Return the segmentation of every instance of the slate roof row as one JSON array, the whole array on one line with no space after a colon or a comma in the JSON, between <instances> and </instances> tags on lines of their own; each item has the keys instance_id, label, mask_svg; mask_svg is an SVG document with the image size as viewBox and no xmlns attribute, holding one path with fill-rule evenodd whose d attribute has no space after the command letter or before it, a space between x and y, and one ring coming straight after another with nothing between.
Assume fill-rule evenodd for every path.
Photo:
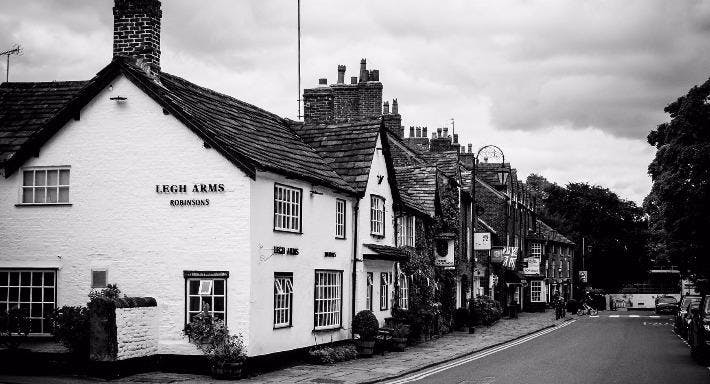
<instances>
[{"instance_id":1,"label":"slate roof row","mask_svg":"<svg viewBox=\"0 0 710 384\"><path fill-rule=\"evenodd\" d=\"M526 237L537 239L572 245L576 244L570 240L548 225L544 222L538 218L537 223L537 232L529 235Z\"/></svg>"}]
</instances>

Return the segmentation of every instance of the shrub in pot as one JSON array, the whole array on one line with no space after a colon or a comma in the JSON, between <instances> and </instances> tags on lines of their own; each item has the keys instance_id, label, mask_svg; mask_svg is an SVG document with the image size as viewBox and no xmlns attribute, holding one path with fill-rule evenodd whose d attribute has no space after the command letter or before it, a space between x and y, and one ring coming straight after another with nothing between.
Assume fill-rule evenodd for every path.
<instances>
[{"instance_id":1,"label":"shrub in pot","mask_svg":"<svg viewBox=\"0 0 710 384\"><path fill-rule=\"evenodd\" d=\"M373 313L367 309L362 311L358 312L353 320L353 333L357 334L359 337L356 341L359 354L363 356L371 357L374 351L375 338L379 329L379 322Z\"/></svg>"},{"instance_id":2,"label":"shrub in pot","mask_svg":"<svg viewBox=\"0 0 710 384\"><path fill-rule=\"evenodd\" d=\"M470 301L470 310L474 325L478 325L480 324L488 326L492 325L500 319L502 315L502 311L498 302L487 296L479 296Z\"/></svg>"},{"instance_id":3,"label":"shrub in pot","mask_svg":"<svg viewBox=\"0 0 710 384\"><path fill-rule=\"evenodd\" d=\"M409 326L404 324L398 324L393 328L391 342L391 346L393 350L401 352L405 350L405 349L410 331L409 330Z\"/></svg>"},{"instance_id":4,"label":"shrub in pot","mask_svg":"<svg viewBox=\"0 0 710 384\"><path fill-rule=\"evenodd\" d=\"M467 326L469 322L469 317L470 317L468 309L464 308L457 308L454 314L454 325L457 331L464 331Z\"/></svg>"},{"instance_id":5,"label":"shrub in pot","mask_svg":"<svg viewBox=\"0 0 710 384\"><path fill-rule=\"evenodd\" d=\"M210 366L212 376L217 379L237 379L241 378L244 364L246 357L242 336L240 335L230 335L228 330L223 321L208 314L207 310L204 312L196 315L190 323L185 328L184 333L195 346L207 356Z\"/></svg>"}]
</instances>

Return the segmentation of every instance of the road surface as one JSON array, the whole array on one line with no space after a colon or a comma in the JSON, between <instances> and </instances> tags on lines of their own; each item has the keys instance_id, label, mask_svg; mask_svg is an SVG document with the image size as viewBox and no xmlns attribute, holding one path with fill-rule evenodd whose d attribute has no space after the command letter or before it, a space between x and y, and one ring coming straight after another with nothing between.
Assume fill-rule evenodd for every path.
<instances>
[{"instance_id":1,"label":"road surface","mask_svg":"<svg viewBox=\"0 0 710 384\"><path fill-rule=\"evenodd\" d=\"M467 358L396 380L390 383L447 383L466 384L521 383L532 384L567 383L610 383L679 384L710 383L710 368L697 364L690 356L688 346L672 332L672 318L668 316L656 316L650 312L602 312L599 317L574 317L575 321L538 337L516 343L505 349L480 353Z\"/></svg>"}]
</instances>

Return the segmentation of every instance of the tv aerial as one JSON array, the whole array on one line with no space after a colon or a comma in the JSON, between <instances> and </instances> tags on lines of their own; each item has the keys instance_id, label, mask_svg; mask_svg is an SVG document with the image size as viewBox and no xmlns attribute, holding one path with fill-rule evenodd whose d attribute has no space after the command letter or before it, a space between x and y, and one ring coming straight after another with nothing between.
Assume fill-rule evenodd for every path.
<instances>
[{"instance_id":1,"label":"tv aerial","mask_svg":"<svg viewBox=\"0 0 710 384\"><path fill-rule=\"evenodd\" d=\"M12 55L18 55L18 56L22 55L23 51L22 47L18 44L14 44L12 48L3 52L0 52L0 56L6 55L6 82L9 82L10 59L11 54Z\"/></svg>"}]
</instances>

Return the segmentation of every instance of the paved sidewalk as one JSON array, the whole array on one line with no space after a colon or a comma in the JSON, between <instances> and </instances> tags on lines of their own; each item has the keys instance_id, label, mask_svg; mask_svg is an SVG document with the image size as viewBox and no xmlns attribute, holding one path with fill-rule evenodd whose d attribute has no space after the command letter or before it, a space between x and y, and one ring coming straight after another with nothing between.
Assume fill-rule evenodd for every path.
<instances>
[{"instance_id":1,"label":"paved sidewalk","mask_svg":"<svg viewBox=\"0 0 710 384\"><path fill-rule=\"evenodd\" d=\"M563 320L554 321L554 311L549 310L544 313L521 313L518 319L504 319L490 327L478 327L474 335L463 332L456 332L408 348L403 352L388 352L383 356L377 355L371 358L354 360L330 365L300 365L268 373L239 381L248 384L267 383L320 383L343 384L368 383L398 376L459 357L491 346L511 340L548 327L560 324ZM111 381L111 383L223 383L224 381L213 380L206 376L152 372L127 377ZM38 382L53 384L78 383L90 383L89 379L10 376L0 376L0 383L15 383L20 384Z\"/></svg>"}]
</instances>

